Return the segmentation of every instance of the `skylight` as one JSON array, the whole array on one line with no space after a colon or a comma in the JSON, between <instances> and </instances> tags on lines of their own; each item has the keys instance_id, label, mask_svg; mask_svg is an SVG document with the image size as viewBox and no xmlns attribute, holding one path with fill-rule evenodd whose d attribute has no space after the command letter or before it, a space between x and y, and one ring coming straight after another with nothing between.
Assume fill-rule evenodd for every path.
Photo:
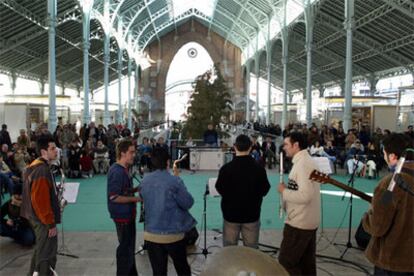
<instances>
[{"instance_id":1,"label":"skylight","mask_svg":"<svg viewBox=\"0 0 414 276\"><path fill-rule=\"evenodd\" d=\"M170 0L172 5L172 14L170 14L170 16L176 18L180 15L191 9L196 9L201 12L205 14L206 16L211 17L213 16L214 11L217 0Z\"/></svg>"},{"instance_id":2,"label":"skylight","mask_svg":"<svg viewBox=\"0 0 414 276\"><path fill-rule=\"evenodd\" d=\"M303 6L295 0L286 0L286 26L289 26L295 19L303 14L304 10ZM275 37L281 30L281 25L283 25L284 10L283 8L278 12L280 13L273 16L270 21L270 33L271 37ZM247 53L245 59L246 60L253 56L257 50L256 47L256 38L253 38L245 49ZM258 41L258 50L264 47L266 43L266 39L263 37L264 33L260 33ZM320 0L310 0L308 4L312 4L315 2Z\"/></svg>"}]
</instances>

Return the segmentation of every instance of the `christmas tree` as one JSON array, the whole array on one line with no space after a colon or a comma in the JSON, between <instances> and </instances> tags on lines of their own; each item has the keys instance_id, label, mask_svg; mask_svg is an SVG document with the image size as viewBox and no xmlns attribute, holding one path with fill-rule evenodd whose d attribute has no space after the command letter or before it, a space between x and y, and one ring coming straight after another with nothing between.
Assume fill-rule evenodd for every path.
<instances>
[{"instance_id":1,"label":"christmas tree","mask_svg":"<svg viewBox=\"0 0 414 276\"><path fill-rule=\"evenodd\" d=\"M194 83L193 82L194 91L190 98L190 104L187 110L187 121L183 130L184 136L187 137L191 136L196 139L201 139L205 130L207 129L207 125L211 122L214 126L218 126L217 130L220 136L224 135L220 132L219 124L228 121L232 106L231 97L229 93L224 79L219 69L218 63L212 69L197 77Z\"/></svg>"}]
</instances>

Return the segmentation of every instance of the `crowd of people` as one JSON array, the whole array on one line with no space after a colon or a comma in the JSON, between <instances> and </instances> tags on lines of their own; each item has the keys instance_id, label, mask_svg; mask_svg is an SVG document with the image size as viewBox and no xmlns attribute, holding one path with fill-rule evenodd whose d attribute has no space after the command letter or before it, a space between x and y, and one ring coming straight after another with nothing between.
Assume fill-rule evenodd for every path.
<instances>
[{"instance_id":1,"label":"crowd of people","mask_svg":"<svg viewBox=\"0 0 414 276\"><path fill-rule=\"evenodd\" d=\"M109 213L115 225L119 243L116 251L117 275L138 275L135 260L137 202L143 202L140 214L144 223L144 241L154 275L167 275L168 255L172 258L175 269L179 275L191 275L191 269L186 257L187 234L198 224L189 212L195 201L179 176L178 161L171 163L171 151L163 137L157 139L144 137L141 144L136 143L140 130L132 131L125 127L113 125L106 127L85 124L77 134L74 125L59 126L52 135L44 125L28 135L23 129L16 142L12 144L6 125L2 126L0 137L2 148L0 156L0 178L2 191L7 190L12 196L1 208L1 235L10 237L24 245L35 245L29 274L51 275L56 268L57 234L56 224L60 223L61 209L56 184L52 174L58 173L60 168L71 177L90 177L94 174L107 174L107 201ZM326 156L331 162L352 168L362 175L366 167L371 178L380 166L387 166L392 173L402 155L406 157L395 197L385 202L383 198L391 176L384 178L374 192L372 206L363 219L364 229L373 236L366 252L368 258L375 266L375 273L414 272L413 254L410 242L414 240L414 224L412 219L414 204L414 197L408 192L414 189L413 149L414 133L411 125L404 134L392 133L386 130L376 129L372 136L363 125L359 130L351 129L345 134L341 126L308 127L302 124L293 124L275 135L283 140L278 149L287 160L285 168L289 176L287 183L282 182L276 187L282 198L281 207L286 215L279 259L280 264L292 275L316 274L316 232L320 222L320 195L319 184L309 179L309 174L317 167L311 156ZM245 246L258 248L260 232L260 215L263 198L269 193L270 187L265 166L271 167L277 163L278 155L274 134L265 132L262 145L258 144L256 136L238 135L233 146L234 158L220 168L215 186L221 197L221 207L223 215L223 246L237 245L240 233ZM208 146L218 146L218 137L213 125L209 125L205 133L203 142ZM132 172L136 169L144 175L140 186L134 187ZM398 258L386 252L399 250Z\"/></svg>"}]
</instances>

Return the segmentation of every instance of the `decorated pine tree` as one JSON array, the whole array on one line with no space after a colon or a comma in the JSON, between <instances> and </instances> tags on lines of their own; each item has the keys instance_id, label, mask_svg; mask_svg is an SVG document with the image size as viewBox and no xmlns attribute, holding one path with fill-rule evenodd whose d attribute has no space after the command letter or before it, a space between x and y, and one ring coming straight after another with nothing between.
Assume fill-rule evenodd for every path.
<instances>
[{"instance_id":1,"label":"decorated pine tree","mask_svg":"<svg viewBox=\"0 0 414 276\"><path fill-rule=\"evenodd\" d=\"M183 132L186 137L193 136L191 137L201 139L204 132L207 128L207 124L211 123L217 127L221 122L227 122L229 118L232 107L231 97L226 86L226 84L217 64L216 63L212 69L197 77L194 83L193 82L194 91L190 98L190 104L187 110L187 120ZM217 129L220 136L221 132L220 129Z\"/></svg>"}]
</instances>

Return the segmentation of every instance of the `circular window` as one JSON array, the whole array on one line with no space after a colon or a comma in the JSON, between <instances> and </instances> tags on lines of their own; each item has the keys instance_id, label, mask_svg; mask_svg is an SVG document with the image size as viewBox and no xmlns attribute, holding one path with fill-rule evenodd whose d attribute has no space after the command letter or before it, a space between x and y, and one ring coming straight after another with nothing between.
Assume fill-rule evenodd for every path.
<instances>
[{"instance_id":1,"label":"circular window","mask_svg":"<svg viewBox=\"0 0 414 276\"><path fill-rule=\"evenodd\" d=\"M191 58L195 58L196 57L198 53L196 49L194 48L190 48L187 53L189 54L187 55Z\"/></svg>"}]
</instances>

